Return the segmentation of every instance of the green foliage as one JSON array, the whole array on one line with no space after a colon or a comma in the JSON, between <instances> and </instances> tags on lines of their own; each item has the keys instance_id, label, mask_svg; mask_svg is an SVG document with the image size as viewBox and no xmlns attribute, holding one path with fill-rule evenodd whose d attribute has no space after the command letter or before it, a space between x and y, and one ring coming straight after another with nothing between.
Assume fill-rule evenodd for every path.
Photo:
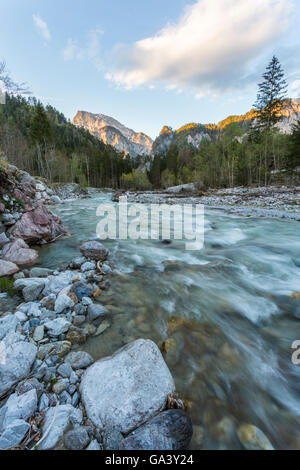
<instances>
[{"instance_id":1,"label":"green foliage","mask_svg":"<svg viewBox=\"0 0 300 470\"><path fill-rule=\"evenodd\" d=\"M76 127L67 120L64 115L51 106L45 107L33 97L28 99L7 95L5 106L0 106L0 153L4 152L9 162L34 175L46 178L49 182L76 182L83 186L106 187L119 188L121 176L132 171L135 166L134 160L117 151L111 146L105 144L84 129Z\"/></svg>"},{"instance_id":2,"label":"green foliage","mask_svg":"<svg viewBox=\"0 0 300 470\"><path fill-rule=\"evenodd\" d=\"M131 173L127 174L123 174L121 180L121 186L123 189L130 190L139 190L141 191L146 190L150 190L152 186L147 176L147 174L139 170L135 170Z\"/></svg>"},{"instance_id":3,"label":"green foliage","mask_svg":"<svg viewBox=\"0 0 300 470\"><path fill-rule=\"evenodd\" d=\"M293 130L289 143L289 147L287 165L290 168L292 168L300 166L300 120L293 126Z\"/></svg>"},{"instance_id":4,"label":"green foliage","mask_svg":"<svg viewBox=\"0 0 300 470\"><path fill-rule=\"evenodd\" d=\"M14 288L14 281L12 278L8 278L4 277L5 278L0 278L0 292L5 292L10 296L12 297L13 296L15 291Z\"/></svg>"}]
</instances>

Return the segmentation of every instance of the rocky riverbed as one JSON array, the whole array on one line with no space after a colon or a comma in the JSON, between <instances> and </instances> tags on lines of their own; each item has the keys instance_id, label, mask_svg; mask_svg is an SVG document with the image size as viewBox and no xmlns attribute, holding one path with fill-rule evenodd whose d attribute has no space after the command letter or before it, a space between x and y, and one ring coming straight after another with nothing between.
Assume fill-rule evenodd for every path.
<instances>
[{"instance_id":1,"label":"rocky riverbed","mask_svg":"<svg viewBox=\"0 0 300 470\"><path fill-rule=\"evenodd\" d=\"M97 241L83 242L95 229L98 198L63 204L56 199L55 213L68 222L65 229L59 217L50 212L45 201L32 196L26 208L8 187L2 215L21 213L11 226L4 219L4 240L0 266L14 262L4 260L5 253L14 257L17 270L10 272L15 291L11 305L7 296L2 300L2 314L0 318L0 449L15 449L125 450L140 449L165 450L192 448L274 449L287 446L285 438L297 424L290 359L283 361L286 344L281 342L274 346L273 339L278 337L277 323L290 338L298 312L296 286L298 259L294 222L267 221L259 228L255 222L208 214L206 252L193 256L183 253L181 244L106 242L106 248ZM176 203L202 200L207 197L215 204L220 195L182 195L150 193L140 194L128 194L131 201ZM265 227L267 234L284 233L294 250L288 256L279 249L278 240L258 238L258 231L264 229L265 223L276 225L276 230ZM34 260L35 252L40 254L40 265L31 268L29 264L17 264L23 258ZM277 367L267 351L278 346L281 358ZM51 249L51 230L58 225L62 235ZM270 286L271 260L276 266L276 293ZM17 189L27 196L22 175L16 169ZM40 194L47 193L45 181L29 183ZM255 276L266 276L263 282L253 286L252 270L261 265ZM226 212L236 208L232 194L227 194ZM74 240L66 238L68 230L78 234ZM257 245L248 252L247 247L254 239ZM44 227L49 236L36 240L37 234L45 234ZM249 362L241 360L244 356L252 358ZM289 288L283 278L289 276ZM284 203L291 198L284 193ZM260 347L266 354L260 358ZM260 380L267 373L269 380ZM282 408L283 399L289 406Z\"/></svg>"},{"instance_id":2,"label":"rocky riverbed","mask_svg":"<svg viewBox=\"0 0 300 470\"><path fill-rule=\"evenodd\" d=\"M174 381L158 347L150 340L139 339L130 343L114 354L95 363L90 354L80 350L72 351L73 347L83 345L89 336L98 337L110 326L110 313L97 299L107 287L112 269L106 261L108 253L104 246L95 240L81 245L81 255L74 259L65 270L53 272L43 268L32 268L26 278L23 272L15 274L14 286L23 301L13 314L8 312L0 318L1 359L0 367L0 449L22 448L85 450L150 449L183 449L188 447L193 432L191 422L175 392Z\"/></svg>"},{"instance_id":3,"label":"rocky riverbed","mask_svg":"<svg viewBox=\"0 0 300 470\"><path fill-rule=\"evenodd\" d=\"M163 192L154 192L150 191L141 193L133 192L122 193L128 197L128 202L136 202L157 204L161 203L172 204L203 204L208 208L248 217L263 217L278 218L294 220L300 220L300 187L272 186L256 188L250 188L240 187L215 190L210 190L206 192L198 192L193 185L183 185L183 186L172 188ZM115 199L119 199L119 194L117 194Z\"/></svg>"}]
</instances>

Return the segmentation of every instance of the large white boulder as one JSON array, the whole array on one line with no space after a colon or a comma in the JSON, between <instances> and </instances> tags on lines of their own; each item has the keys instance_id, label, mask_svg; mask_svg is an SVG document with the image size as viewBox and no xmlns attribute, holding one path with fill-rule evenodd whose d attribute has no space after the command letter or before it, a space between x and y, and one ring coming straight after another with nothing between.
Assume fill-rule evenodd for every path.
<instances>
[{"instance_id":1,"label":"large white boulder","mask_svg":"<svg viewBox=\"0 0 300 470\"><path fill-rule=\"evenodd\" d=\"M9 276L18 272L19 270L18 266L16 264L9 261L6 261L2 259L0 259L0 277Z\"/></svg>"},{"instance_id":2,"label":"large white boulder","mask_svg":"<svg viewBox=\"0 0 300 470\"><path fill-rule=\"evenodd\" d=\"M83 376L80 389L83 402L88 416L96 427L117 428L120 432L127 433L147 421L157 413L165 408L167 397L175 388L172 376L157 346L152 341L141 339L128 345L116 352L113 356L102 359L89 367Z\"/></svg>"}]
</instances>

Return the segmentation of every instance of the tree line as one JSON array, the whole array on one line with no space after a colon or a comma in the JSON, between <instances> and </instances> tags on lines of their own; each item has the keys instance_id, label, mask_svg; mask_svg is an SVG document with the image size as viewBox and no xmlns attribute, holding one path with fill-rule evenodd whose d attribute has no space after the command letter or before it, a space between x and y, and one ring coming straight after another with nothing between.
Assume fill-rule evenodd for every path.
<instances>
[{"instance_id":1,"label":"tree line","mask_svg":"<svg viewBox=\"0 0 300 470\"><path fill-rule=\"evenodd\" d=\"M283 118L283 110L287 103L286 99L287 85L282 67L278 59L274 56L267 68L262 81L258 86L258 94L254 109L249 113L246 128L244 123L234 121L223 126L209 128L214 132L202 139L199 149L176 139L165 156L155 155L148 176L150 182L154 188L164 188L175 185L193 182L206 187L230 187L242 185L267 185L275 183L288 182L294 183L299 179L300 155L300 121L294 125L290 135L280 133L278 126Z\"/></svg>"},{"instance_id":2,"label":"tree line","mask_svg":"<svg viewBox=\"0 0 300 470\"><path fill-rule=\"evenodd\" d=\"M129 173L135 168L136 164L134 160L117 151L111 146L104 143L92 135L86 130L75 126L61 113L50 105L44 107L42 103L32 96L26 97L28 90L25 84L18 84L13 82L6 70L3 61L0 65L0 80L4 83L6 100L5 105L0 105L0 158L5 158L11 163L35 176L43 177L52 182L74 182L84 186L120 188L123 175Z\"/></svg>"}]
</instances>

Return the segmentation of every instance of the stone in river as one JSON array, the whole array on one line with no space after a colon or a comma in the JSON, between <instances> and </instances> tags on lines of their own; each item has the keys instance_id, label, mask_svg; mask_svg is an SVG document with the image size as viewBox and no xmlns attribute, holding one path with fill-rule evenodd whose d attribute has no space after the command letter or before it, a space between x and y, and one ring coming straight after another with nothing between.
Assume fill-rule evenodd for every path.
<instances>
[{"instance_id":1,"label":"stone in river","mask_svg":"<svg viewBox=\"0 0 300 470\"><path fill-rule=\"evenodd\" d=\"M88 258L90 258L96 261L103 261L107 258L108 254L108 250L105 248L103 244L97 241L89 241L80 246L80 250L83 255Z\"/></svg>"},{"instance_id":2,"label":"stone in river","mask_svg":"<svg viewBox=\"0 0 300 470\"><path fill-rule=\"evenodd\" d=\"M70 365L73 369L82 369L86 368L91 365L94 361L91 355L84 351L78 351L76 352L72 352L67 355L65 359L65 362Z\"/></svg>"},{"instance_id":3,"label":"stone in river","mask_svg":"<svg viewBox=\"0 0 300 470\"><path fill-rule=\"evenodd\" d=\"M274 450L274 448L269 440L266 436L260 429L253 425L249 424L242 424L239 428L237 433L240 441L244 448L248 450Z\"/></svg>"},{"instance_id":4,"label":"stone in river","mask_svg":"<svg viewBox=\"0 0 300 470\"><path fill-rule=\"evenodd\" d=\"M158 348L152 341L140 339L126 346L110 357L104 358L88 368L82 378L80 392L88 416L96 427L118 428L122 433L127 433L151 418L165 408L168 395L173 392L175 388L172 376Z\"/></svg>"},{"instance_id":5,"label":"stone in river","mask_svg":"<svg viewBox=\"0 0 300 470\"><path fill-rule=\"evenodd\" d=\"M153 418L144 425L137 429L125 439L121 442L120 450L182 450L187 449L193 434L193 430L191 421L187 414L181 410L169 410L161 413Z\"/></svg>"}]
</instances>

